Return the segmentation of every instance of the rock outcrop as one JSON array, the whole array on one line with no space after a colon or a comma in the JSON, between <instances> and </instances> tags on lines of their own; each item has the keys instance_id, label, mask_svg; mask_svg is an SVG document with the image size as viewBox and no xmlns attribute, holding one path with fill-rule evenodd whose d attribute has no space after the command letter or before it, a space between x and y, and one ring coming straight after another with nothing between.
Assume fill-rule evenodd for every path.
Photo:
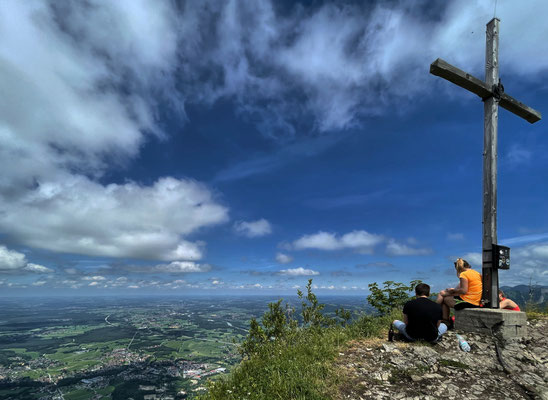
<instances>
[{"instance_id":1,"label":"rock outcrop","mask_svg":"<svg viewBox=\"0 0 548 400\"><path fill-rule=\"evenodd\" d=\"M472 400L503 399L535 399L548 400L548 319L539 319L528 322L528 337L507 341L488 335L451 331L447 332L442 341L434 345L422 342L408 343L401 341L390 342L377 339L371 339L352 342L347 350L338 357L336 365L342 381L337 399L432 399L451 398ZM462 335L471 346L471 351L467 353L460 349L455 333Z\"/></svg>"}]
</instances>

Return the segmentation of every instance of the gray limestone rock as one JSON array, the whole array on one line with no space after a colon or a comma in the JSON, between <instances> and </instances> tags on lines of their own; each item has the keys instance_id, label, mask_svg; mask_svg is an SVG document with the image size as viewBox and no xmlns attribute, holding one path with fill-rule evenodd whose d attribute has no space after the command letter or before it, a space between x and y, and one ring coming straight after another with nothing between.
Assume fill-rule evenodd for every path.
<instances>
[{"instance_id":1,"label":"gray limestone rock","mask_svg":"<svg viewBox=\"0 0 548 400\"><path fill-rule=\"evenodd\" d=\"M346 386L347 392L341 394L340 399L434 399L450 397L466 399L535 399L548 400L548 320L530 320L527 328L528 336L514 340L501 341L488 334L457 332L463 335L472 347L472 352L466 353L461 351L454 333L449 332L440 343L433 345L423 343L383 342L365 339L363 344L344 350L344 355L338 358L341 368L346 369L356 382ZM496 345L499 349L500 355L497 354Z\"/></svg>"}]
</instances>

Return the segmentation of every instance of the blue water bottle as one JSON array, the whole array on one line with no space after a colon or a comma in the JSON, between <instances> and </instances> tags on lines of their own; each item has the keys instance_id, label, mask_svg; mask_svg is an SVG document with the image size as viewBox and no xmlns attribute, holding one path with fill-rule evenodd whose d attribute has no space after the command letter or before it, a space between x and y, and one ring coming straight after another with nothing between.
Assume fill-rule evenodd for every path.
<instances>
[{"instance_id":1,"label":"blue water bottle","mask_svg":"<svg viewBox=\"0 0 548 400\"><path fill-rule=\"evenodd\" d=\"M471 350L470 346L464 339L461 335L457 334L456 335L459 342L459 345L462 351L468 352Z\"/></svg>"}]
</instances>

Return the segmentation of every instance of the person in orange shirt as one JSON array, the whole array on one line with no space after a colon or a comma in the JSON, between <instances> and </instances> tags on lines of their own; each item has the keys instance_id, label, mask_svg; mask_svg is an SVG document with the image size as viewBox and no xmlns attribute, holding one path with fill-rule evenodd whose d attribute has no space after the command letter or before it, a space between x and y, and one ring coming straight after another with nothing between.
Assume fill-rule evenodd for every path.
<instances>
[{"instance_id":1,"label":"person in orange shirt","mask_svg":"<svg viewBox=\"0 0 548 400\"><path fill-rule=\"evenodd\" d=\"M482 291L482 281L481 274L471 268L470 264L462 258L458 258L454 263L457 276L459 279L459 283L457 287L443 290L438 294L437 303L442 306L442 319L451 326L453 326L449 320L450 309L460 310L466 308L476 308L480 306Z\"/></svg>"},{"instance_id":2,"label":"person in orange shirt","mask_svg":"<svg viewBox=\"0 0 548 400\"><path fill-rule=\"evenodd\" d=\"M505 295L503 291L499 289L499 305L500 309L507 309L515 311L520 311L519 305L512 300L505 297Z\"/></svg>"}]
</instances>

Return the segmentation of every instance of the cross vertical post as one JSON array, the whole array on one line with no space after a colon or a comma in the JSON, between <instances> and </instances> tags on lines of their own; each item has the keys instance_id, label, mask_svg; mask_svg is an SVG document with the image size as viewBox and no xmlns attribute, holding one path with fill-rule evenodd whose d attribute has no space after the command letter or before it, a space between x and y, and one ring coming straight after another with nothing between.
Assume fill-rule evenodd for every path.
<instances>
[{"instance_id":1,"label":"cross vertical post","mask_svg":"<svg viewBox=\"0 0 548 400\"><path fill-rule=\"evenodd\" d=\"M483 192L482 235L482 281L483 285L482 302L491 308L499 308L498 291L499 286L498 273L499 266L493 259L493 246L497 244L497 144L498 110L499 106L526 120L530 123L534 123L542 119L541 113L505 93L499 78L499 61L498 56L499 34L499 20L495 17L487 24L486 37L486 53L485 82L439 58L430 65L430 73L445 79L479 96L484 101L484 141L483 164Z\"/></svg>"},{"instance_id":2,"label":"cross vertical post","mask_svg":"<svg viewBox=\"0 0 548 400\"><path fill-rule=\"evenodd\" d=\"M483 202L482 225L482 273L483 287L482 300L492 308L499 308L498 289L499 285L498 278L498 270L492 260L492 245L497 243L497 143L498 111L499 99L492 95L484 100L484 141L483 164ZM499 21L496 17L487 24L486 39L486 49L485 82L489 88L499 84L499 64L498 60L499 30Z\"/></svg>"}]
</instances>

